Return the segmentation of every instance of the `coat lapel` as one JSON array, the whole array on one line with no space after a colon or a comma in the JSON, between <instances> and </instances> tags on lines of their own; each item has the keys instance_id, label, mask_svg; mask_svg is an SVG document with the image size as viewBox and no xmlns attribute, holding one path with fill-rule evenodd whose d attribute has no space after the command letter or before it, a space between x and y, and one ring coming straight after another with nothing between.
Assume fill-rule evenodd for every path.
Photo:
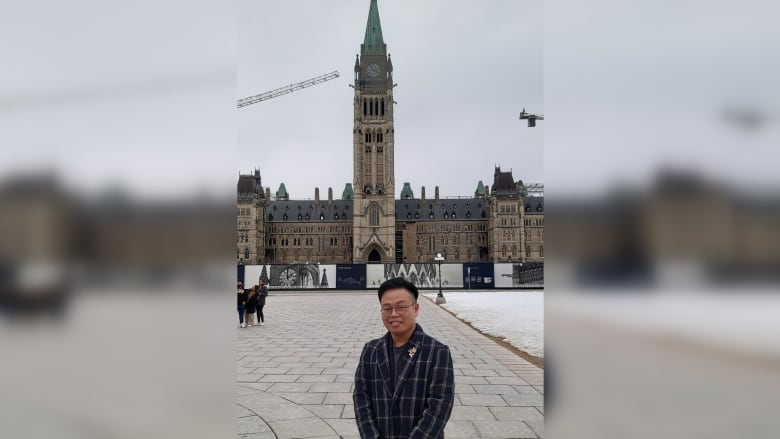
<instances>
[{"instance_id":1,"label":"coat lapel","mask_svg":"<svg viewBox=\"0 0 780 439\"><path fill-rule=\"evenodd\" d=\"M378 363L385 391L389 395L394 393L391 385L392 383L392 377L388 354L388 350L392 347L393 342L389 331L383 338L384 344L378 353Z\"/></svg>"}]
</instances>

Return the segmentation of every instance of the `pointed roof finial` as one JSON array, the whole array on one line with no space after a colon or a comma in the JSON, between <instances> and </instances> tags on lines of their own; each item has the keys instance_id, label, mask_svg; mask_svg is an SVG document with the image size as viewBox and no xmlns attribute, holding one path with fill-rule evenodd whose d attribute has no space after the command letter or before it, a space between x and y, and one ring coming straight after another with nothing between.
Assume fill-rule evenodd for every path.
<instances>
[{"instance_id":1,"label":"pointed roof finial","mask_svg":"<svg viewBox=\"0 0 780 439\"><path fill-rule=\"evenodd\" d=\"M366 28L363 46L363 55L384 55L386 52L386 47L383 41L380 21L377 4L377 0L371 0L370 8Z\"/></svg>"}]
</instances>

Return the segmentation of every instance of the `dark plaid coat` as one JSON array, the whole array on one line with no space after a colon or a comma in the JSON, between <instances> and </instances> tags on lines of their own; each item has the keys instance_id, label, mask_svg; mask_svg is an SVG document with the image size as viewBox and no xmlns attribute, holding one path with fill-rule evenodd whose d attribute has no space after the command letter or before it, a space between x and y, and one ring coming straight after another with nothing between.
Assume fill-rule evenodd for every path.
<instances>
[{"instance_id":1,"label":"dark plaid coat","mask_svg":"<svg viewBox=\"0 0 780 439\"><path fill-rule=\"evenodd\" d=\"M390 333L386 333L384 337L370 341L364 346L356 372L353 398L357 425L362 438L444 438L443 431L452 411L454 396L454 372L449 348L423 332L421 326L417 325L408 345L417 349L412 353L404 352L399 362L402 373L394 389L390 387L394 381L390 362L394 360L390 351L393 345Z\"/></svg>"}]
</instances>

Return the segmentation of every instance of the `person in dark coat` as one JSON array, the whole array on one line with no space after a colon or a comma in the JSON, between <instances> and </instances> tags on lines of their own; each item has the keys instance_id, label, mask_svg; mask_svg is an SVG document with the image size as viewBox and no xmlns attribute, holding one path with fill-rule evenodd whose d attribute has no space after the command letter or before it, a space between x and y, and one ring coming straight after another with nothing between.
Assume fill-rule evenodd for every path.
<instances>
[{"instance_id":1,"label":"person in dark coat","mask_svg":"<svg viewBox=\"0 0 780 439\"><path fill-rule=\"evenodd\" d=\"M264 321L263 308L266 302L266 298L268 295L268 289L263 279L259 279L258 293L257 312L260 326L264 326Z\"/></svg>"},{"instance_id":2,"label":"person in dark coat","mask_svg":"<svg viewBox=\"0 0 780 439\"><path fill-rule=\"evenodd\" d=\"M454 373L451 355L448 347L425 333L416 320L419 311L418 290L413 284L402 278L395 278L384 282L379 288L378 292L383 322L388 331L384 336L366 343L362 351L356 372L353 399L356 422L362 438L442 438L454 404Z\"/></svg>"},{"instance_id":3,"label":"person in dark coat","mask_svg":"<svg viewBox=\"0 0 780 439\"><path fill-rule=\"evenodd\" d=\"M250 327L254 326L254 315L256 311L258 301L257 286L255 286L250 289L248 293L246 303L245 314L246 326Z\"/></svg>"},{"instance_id":4,"label":"person in dark coat","mask_svg":"<svg viewBox=\"0 0 780 439\"><path fill-rule=\"evenodd\" d=\"M246 292L243 288L243 284L239 281L237 284L237 311L238 311L240 327L242 328L246 327L244 322L245 312L245 306L247 298Z\"/></svg>"}]
</instances>

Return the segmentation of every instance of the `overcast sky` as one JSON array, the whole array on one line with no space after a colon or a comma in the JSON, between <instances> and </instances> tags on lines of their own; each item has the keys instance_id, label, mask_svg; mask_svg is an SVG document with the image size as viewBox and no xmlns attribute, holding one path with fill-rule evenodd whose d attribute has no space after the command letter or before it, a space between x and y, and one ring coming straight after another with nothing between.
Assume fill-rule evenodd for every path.
<instances>
[{"instance_id":1,"label":"overcast sky","mask_svg":"<svg viewBox=\"0 0 780 439\"><path fill-rule=\"evenodd\" d=\"M397 198L405 182L410 182L417 197L423 185L427 196L432 196L437 184L442 196L472 196L479 180L491 184L495 165L512 172L516 181L543 182L543 122L532 128L518 118L522 108L543 114L543 14L542 1L492 0L488 2L468 0L430 0L415 2L378 0L383 37L393 62L395 111L395 187ZM238 110L238 154L235 170L247 173L259 167L264 183L275 192L283 181L292 198L313 198L315 186L325 198L329 186L339 198L346 182L353 182L353 88L355 55L359 53L364 36L370 0L353 0L286 2L263 2L240 0L238 28L239 51L238 88L240 97L250 96L336 70L342 75L336 79Z\"/></svg>"},{"instance_id":2,"label":"overcast sky","mask_svg":"<svg viewBox=\"0 0 780 439\"><path fill-rule=\"evenodd\" d=\"M545 2L545 174L547 199L552 202L558 194L600 193L622 183L647 184L661 168L683 169L720 182L774 191L780 188L780 91L776 78L780 77L780 59L777 55L780 31L777 25L777 3L768 0L726 1L683 0L674 2L605 0L554 0ZM766 123L751 130L723 118L725 109L753 109L766 116Z\"/></svg>"},{"instance_id":3,"label":"overcast sky","mask_svg":"<svg viewBox=\"0 0 780 439\"><path fill-rule=\"evenodd\" d=\"M670 5L651 0L528 1L522 0L378 0L383 33L394 63L396 197L407 180L417 196L423 184L430 195L437 184L443 196L471 196L478 180L491 183L494 164L513 171L515 179L544 183L548 199L552 191L598 193L616 182L649 180L660 166L670 165L692 169L729 182L780 187L780 96L775 3L768 0L725 1L683 0ZM238 173L260 168L264 184L275 191L283 181L294 198L311 198L317 185L323 197L332 186L337 197L352 178L352 69L364 35L370 0L242 0L235 4L210 0L139 0L133 3L84 1L46 2L45 10L36 2L7 0L0 16L0 144L3 148L0 174L55 169L70 186L95 193L117 183L140 195L178 197L204 191L232 200ZM238 110L234 100L327 73L338 69L341 78ZM769 122L752 132L724 121L721 115L728 106L765 110ZM517 119L522 107L546 115L535 129Z\"/></svg>"}]
</instances>

